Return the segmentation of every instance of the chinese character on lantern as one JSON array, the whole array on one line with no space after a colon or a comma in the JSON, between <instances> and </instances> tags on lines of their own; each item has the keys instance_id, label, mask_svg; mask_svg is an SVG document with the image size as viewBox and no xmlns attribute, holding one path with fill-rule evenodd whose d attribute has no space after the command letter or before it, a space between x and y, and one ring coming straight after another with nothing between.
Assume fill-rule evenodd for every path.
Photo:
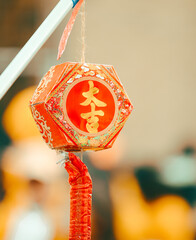
<instances>
[{"instance_id":1,"label":"chinese character on lantern","mask_svg":"<svg viewBox=\"0 0 196 240\"><path fill-rule=\"evenodd\" d=\"M91 107L91 112L86 113L82 113L81 116L82 118L87 120L86 128L89 133L96 133L98 132L99 124L99 118L96 116L104 116L104 111L100 110L96 111L95 109L96 105L98 107L106 107L107 105L107 104L97 99L94 95L98 93L99 93L99 89L95 87L93 81L89 81L89 86L90 88L88 92L84 92L82 95L87 99L82 103L79 105L86 106L90 105Z\"/></svg>"}]
</instances>

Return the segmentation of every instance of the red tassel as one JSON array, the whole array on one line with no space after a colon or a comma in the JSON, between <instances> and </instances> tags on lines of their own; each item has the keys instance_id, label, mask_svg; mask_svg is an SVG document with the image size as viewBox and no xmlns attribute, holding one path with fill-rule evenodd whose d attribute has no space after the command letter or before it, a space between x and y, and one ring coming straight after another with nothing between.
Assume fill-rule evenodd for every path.
<instances>
[{"instance_id":1,"label":"red tassel","mask_svg":"<svg viewBox=\"0 0 196 240\"><path fill-rule=\"evenodd\" d=\"M79 158L72 153L69 153L69 161L65 163L65 168L69 175L69 182L71 186L70 199L70 221L69 240L76 240L80 239L83 240L91 240L91 219L92 197L92 181L90 175L86 166Z\"/></svg>"}]
</instances>

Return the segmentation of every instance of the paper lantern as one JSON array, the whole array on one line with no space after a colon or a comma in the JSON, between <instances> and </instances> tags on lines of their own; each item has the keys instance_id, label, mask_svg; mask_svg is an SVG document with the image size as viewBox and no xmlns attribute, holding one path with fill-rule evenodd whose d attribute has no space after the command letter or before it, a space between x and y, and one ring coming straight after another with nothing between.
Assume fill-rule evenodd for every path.
<instances>
[{"instance_id":1,"label":"paper lantern","mask_svg":"<svg viewBox=\"0 0 196 240\"><path fill-rule=\"evenodd\" d=\"M41 81L33 96L31 103L31 109L33 116L44 139L49 146L54 149L67 151L96 150L100 150L110 148L124 125L133 108L115 71L113 67L107 65L72 63L68 62L51 68Z\"/></svg>"}]
</instances>

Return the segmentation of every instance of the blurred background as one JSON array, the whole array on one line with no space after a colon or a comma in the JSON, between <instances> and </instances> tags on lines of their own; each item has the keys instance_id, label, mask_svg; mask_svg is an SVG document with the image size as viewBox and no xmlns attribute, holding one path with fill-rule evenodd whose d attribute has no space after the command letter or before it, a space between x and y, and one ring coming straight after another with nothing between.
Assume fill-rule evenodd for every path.
<instances>
[{"instance_id":1,"label":"blurred background","mask_svg":"<svg viewBox=\"0 0 196 240\"><path fill-rule=\"evenodd\" d=\"M93 201L92 240L192 240L196 239L196 104L196 69L195 65L196 47L196 0L126 0L122 1L102 0L86 0L86 62L109 64L114 66L134 106L134 110L113 149L85 155L85 159L94 183ZM64 169L55 165L59 156L45 145L40 136L30 114L28 104L39 81L51 66L67 61L81 61L81 21L79 15L72 32L65 52L60 62L56 62L57 48L62 32L71 14L69 14L6 95L0 103L0 240L61 240L68 239L69 217L69 192L68 177ZM1 73L58 2L57 0L0 0L0 71Z\"/></svg>"}]
</instances>

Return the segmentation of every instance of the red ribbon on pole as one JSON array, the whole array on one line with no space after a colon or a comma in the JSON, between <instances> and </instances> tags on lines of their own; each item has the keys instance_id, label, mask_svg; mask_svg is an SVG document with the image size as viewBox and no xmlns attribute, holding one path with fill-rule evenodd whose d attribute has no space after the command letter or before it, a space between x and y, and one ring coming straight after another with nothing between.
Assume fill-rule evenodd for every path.
<instances>
[{"instance_id":1,"label":"red ribbon on pole","mask_svg":"<svg viewBox=\"0 0 196 240\"><path fill-rule=\"evenodd\" d=\"M74 8L72 14L66 27L65 28L63 33L59 44L57 60L59 60L61 57L66 47L67 42L71 32L76 19L78 13L80 9L83 2L83 0L79 0L79 1Z\"/></svg>"}]
</instances>

